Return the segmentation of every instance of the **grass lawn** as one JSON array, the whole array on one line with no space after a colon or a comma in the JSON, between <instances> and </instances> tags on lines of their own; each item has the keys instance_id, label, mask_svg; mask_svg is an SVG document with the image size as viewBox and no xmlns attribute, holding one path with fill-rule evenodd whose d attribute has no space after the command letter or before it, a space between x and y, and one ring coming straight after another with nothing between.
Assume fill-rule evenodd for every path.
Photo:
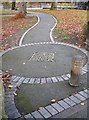
<instances>
[{"instance_id":1,"label":"grass lawn","mask_svg":"<svg viewBox=\"0 0 89 120\"><path fill-rule=\"evenodd\" d=\"M0 14L4 15L11 14L16 14L18 12L14 10L10 10L6 9L8 10L0 10Z\"/></svg>"},{"instance_id":2,"label":"grass lawn","mask_svg":"<svg viewBox=\"0 0 89 120\"><path fill-rule=\"evenodd\" d=\"M54 40L65 42L70 42L72 39L72 43L76 44L77 46L77 44L83 46L81 45L85 42L86 36L86 32L87 16L87 10L74 10L76 9L71 10L65 9L67 10L51 10L45 9L47 10L35 10L39 12L44 12L50 14L51 14L57 18L58 22L58 23L54 31L54 38L58 38Z\"/></svg>"}]
</instances>

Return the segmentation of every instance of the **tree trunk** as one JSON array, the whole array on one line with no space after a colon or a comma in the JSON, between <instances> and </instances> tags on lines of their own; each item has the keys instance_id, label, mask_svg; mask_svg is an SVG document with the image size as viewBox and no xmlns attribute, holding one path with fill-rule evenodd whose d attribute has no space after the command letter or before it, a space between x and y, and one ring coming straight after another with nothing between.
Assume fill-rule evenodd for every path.
<instances>
[{"instance_id":1,"label":"tree trunk","mask_svg":"<svg viewBox=\"0 0 89 120\"><path fill-rule=\"evenodd\" d=\"M51 10L57 9L57 3L56 2L52 2L51 6Z\"/></svg>"},{"instance_id":2,"label":"tree trunk","mask_svg":"<svg viewBox=\"0 0 89 120\"><path fill-rule=\"evenodd\" d=\"M78 4L78 8L81 9L82 9L86 10L86 6L87 6L86 2L79 2Z\"/></svg>"},{"instance_id":3,"label":"tree trunk","mask_svg":"<svg viewBox=\"0 0 89 120\"><path fill-rule=\"evenodd\" d=\"M19 10L18 8L18 13L14 16L12 16L12 20L18 19L21 18L25 18L27 12L26 11L26 2L19 2L18 6Z\"/></svg>"},{"instance_id":4,"label":"tree trunk","mask_svg":"<svg viewBox=\"0 0 89 120\"><path fill-rule=\"evenodd\" d=\"M16 2L17 1L13 0L12 5L12 10L15 10Z\"/></svg>"},{"instance_id":5,"label":"tree trunk","mask_svg":"<svg viewBox=\"0 0 89 120\"><path fill-rule=\"evenodd\" d=\"M89 10L89 0L87 3L87 10Z\"/></svg>"},{"instance_id":6,"label":"tree trunk","mask_svg":"<svg viewBox=\"0 0 89 120\"><path fill-rule=\"evenodd\" d=\"M20 2L19 5L19 11L17 12L24 14L22 15L26 15L27 11L26 10L26 2Z\"/></svg>"}]
</instances>

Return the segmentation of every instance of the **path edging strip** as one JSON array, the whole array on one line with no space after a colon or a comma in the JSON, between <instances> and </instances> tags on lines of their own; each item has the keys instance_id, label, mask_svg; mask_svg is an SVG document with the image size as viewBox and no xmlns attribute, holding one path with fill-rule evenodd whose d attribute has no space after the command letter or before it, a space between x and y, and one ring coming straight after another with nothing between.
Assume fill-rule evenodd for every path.
<instances>
[{"instance_id":1,"label":"path edging strip","mask_svg":"<svg viewBox=\"0 0 89 120\"><path fill-rule=\"evenodd\" d=\"M35 24L26 31L25 32L20 39L19 46L21 46L24 38L27 33L39 24L40 20L41 19L37 16L36 15L37 19L38 19L36 24Z\"/></svg>"}]
</instances>

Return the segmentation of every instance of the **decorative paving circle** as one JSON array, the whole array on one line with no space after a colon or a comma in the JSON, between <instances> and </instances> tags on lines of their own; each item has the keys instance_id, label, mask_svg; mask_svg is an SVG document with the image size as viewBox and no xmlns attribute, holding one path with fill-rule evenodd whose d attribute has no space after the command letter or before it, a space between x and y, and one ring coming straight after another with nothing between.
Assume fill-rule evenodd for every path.
<instances>
[{"instance_id":1,"label":"decorative paving circle","mask_svg":"<svg viewBox=\"0 0 89 120\"><path fill-rule=\"evenodd\" d=\"M67 45L57 44L52 43L50 44L46 43L44 44L37 44L24 46L18 47L9 51L4 54L3 53L2 59L3 63L2 64L2 69L5 70L12 70L11 73L12 75L28 77L32 78L34 77L38 78L47 77L51 77L60 75L70 73L71 68L71 64L72 58L76 55L81 55L83 57L84 61L84 65L85 65L87 61L87 57L86 54L79 49L74 48Z\"/></svg>"}]
</instances>

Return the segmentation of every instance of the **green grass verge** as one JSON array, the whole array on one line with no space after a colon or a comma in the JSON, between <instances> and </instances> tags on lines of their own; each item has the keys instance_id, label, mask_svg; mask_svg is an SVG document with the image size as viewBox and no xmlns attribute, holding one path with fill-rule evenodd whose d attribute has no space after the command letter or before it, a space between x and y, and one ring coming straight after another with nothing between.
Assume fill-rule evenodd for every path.
<instances>
[{"instance_id":1,"label":"green grass verge","mask_svg":"<svg viewBox=\"0 0 89 120\"><path fill-rule=\"evenodd\" d=\"M83 88L86 88L87 84L86 79L81 78L83 79L82 80L84 83L80 85L81 86L75 88L70 86L69 85L68 81L64 81L59 83L47 84L41 84L43 85L37 84L32 85L28 84L23 84L21 85L19 90L16 92L17 94L15 97L15 102L16 106L20 112L26 114L34 111L39 109L39 107L44 107L50 104L51 104L51 100L54 99L57 101L65 98L73 94L78 92L79 91L83 90Z\"/></svg>"},{"instance_id":2,"label":"green grass verge","mask_svg":"<svg viewBox=\"0 0 89 120\"><path fill-rule=\"evenodd\" d=\"M16 95L18 96L15 97L15 101L16 105L20 112L21 111L23 110L23 113L21 114L28 114L30 112L34 111L34 110L30 102L30 100L29 100L24 92L20 92L18 90L17 94L18 92L20 93ZM19 101L20 101L20 102L19 103Z\"/></svg>"},{"instance_id":3,"label":"green grass verge","mask_svg":"<svg viewBox=\"0 0 89 120\"><path fill-rule=\"evenodd\" d=\"M0 14L4 15L11 14L16 14L17 12L18 11L10 10L2 10L1 9Z\"/></svg>"}]
</instances>

